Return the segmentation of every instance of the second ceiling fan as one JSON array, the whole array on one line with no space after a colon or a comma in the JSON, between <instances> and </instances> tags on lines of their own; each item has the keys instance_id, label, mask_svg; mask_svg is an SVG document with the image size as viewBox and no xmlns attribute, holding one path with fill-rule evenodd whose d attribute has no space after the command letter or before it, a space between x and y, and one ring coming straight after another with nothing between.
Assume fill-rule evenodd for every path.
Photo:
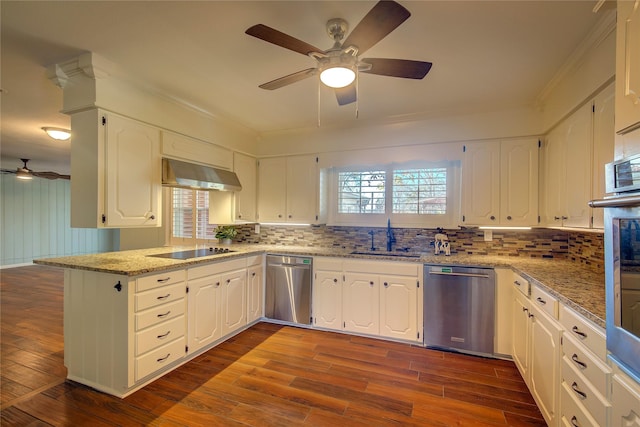
<instances>
[{"instance_id":1,"label":"second ceiling fan","mask_svg":"<svg viewBox=\"0 0 640 427\"><path fill-rule=\"evenodd\" d=\"M327 31L335 43L329 50L323 50L265 25L257 24L246 30L246 34L315 59L318 61L317 67L302 70L260 85L263 89L274 90L318 74L323 83L334 88L339 105L346 105L357 101L356 85L354 81L359 73L364 73L412 79L423 79L433 64L429 62L401 59L377 58L360 58L359 56L372 47L410 17L411 13L397 2L383 0L378 2L358 24L343 42L342 41L348 29L347 21L339 18L332 19L327 22Z\"/></svg>"}]
</instances>

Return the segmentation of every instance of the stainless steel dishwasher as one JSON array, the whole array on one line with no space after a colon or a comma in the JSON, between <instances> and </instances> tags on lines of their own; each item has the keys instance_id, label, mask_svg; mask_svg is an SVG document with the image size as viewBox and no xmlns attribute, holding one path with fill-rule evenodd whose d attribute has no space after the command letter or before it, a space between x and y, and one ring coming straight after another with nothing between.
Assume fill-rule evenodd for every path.
<instances>
[{"instance_id":1,"label":"stainless steel dishwasher","mask_svg":"<svg viewBox=\"0 0 640 427\"><path fill-rule=\"evenodd\" d=\"M490 356L494 356L495 314L495 271L490 268L432 265L424 265L424 346L453 350L466 353Z\"/></svg>"},{"instance_id":2,"label":"stainless steel dishwasher","mask_svg":"<svg viewBox=\"0 0 640 427\"><path fill-rule=\"evenodd\" d=\"M283 255L267 255L266 262L265 318L300 324L311 324L311 298L312 258Z\"/></svg>"}]
</instances>

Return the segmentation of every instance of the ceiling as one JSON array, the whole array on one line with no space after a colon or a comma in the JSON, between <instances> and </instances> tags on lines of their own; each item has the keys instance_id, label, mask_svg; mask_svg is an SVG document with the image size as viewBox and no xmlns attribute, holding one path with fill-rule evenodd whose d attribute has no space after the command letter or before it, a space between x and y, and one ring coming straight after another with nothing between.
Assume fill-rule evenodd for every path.
<instances>
[{"instance_id":1,"label":"ceiling","mask_svg":"<svg viewBox=\"0 0 640 427\"><path fill-rule=\"evenodd\" d=\"M333 45L325 30L326 20L337 17L345 18L352 29L377 2L367 1L6 1L0 2L2 47L1 68L2 109L1 152L4 168L13 158L28 157L32 170L52 169L62 173L69 172L69 144L51 141L40 128L44 126L69 127L70 119L62 113L62 91L45 77L45 67L91 50L116 65L113 74L133 80L208 112L246 126L260 134L317 126L319 114L323 124L346 126L402 118L407 120L428 116L498 110L533 105L564 63L601 17L592 11L596 1L400 1L413 16L367 52L366 57L399 58L433 62L433 68L422 81L365 74L359 80L358 120L355 116L356 104L339 107L332 92L312 78L272 91L260 89L258 85L315 65L315 60L244 34L247 28L259 22L326 50Z\"/></svg>"}]
</instances>

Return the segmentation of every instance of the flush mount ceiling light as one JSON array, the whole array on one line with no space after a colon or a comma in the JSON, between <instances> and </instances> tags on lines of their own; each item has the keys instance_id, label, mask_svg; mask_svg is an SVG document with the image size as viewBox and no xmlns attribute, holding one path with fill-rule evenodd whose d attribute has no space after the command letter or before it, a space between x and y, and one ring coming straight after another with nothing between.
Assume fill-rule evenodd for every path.
<instances>
[{"instance_id":1,"label":"flush mount ceiling light","mask_svg":"<svg viewBox=\"0 0 640 427\"><path fill-rule=\"evenodd\" d=\"M71 131L66 129L59 128L53 127L42 127L43 130L52 138L58 140L64 141L68 140L71 136Z\"/></svg>"}]
</instances>

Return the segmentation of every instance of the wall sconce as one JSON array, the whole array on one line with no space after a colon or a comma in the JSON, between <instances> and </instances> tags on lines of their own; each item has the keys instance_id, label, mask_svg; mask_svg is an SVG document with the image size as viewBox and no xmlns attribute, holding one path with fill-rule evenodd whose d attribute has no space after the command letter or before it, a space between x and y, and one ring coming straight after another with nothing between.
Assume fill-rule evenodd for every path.
<instances>
[{"instance_id":1,"label":"wall sconce","mask_svg":"<svg viewBox=\"0 0 640 427\"><path fill-rule=\"evenodd\" d=\"M52 138L58 140L64 141L68 140L71 136L71 131L66 129L59 128L53 127L42 127L43 130Z\"/></svg>"}]
</instances>

